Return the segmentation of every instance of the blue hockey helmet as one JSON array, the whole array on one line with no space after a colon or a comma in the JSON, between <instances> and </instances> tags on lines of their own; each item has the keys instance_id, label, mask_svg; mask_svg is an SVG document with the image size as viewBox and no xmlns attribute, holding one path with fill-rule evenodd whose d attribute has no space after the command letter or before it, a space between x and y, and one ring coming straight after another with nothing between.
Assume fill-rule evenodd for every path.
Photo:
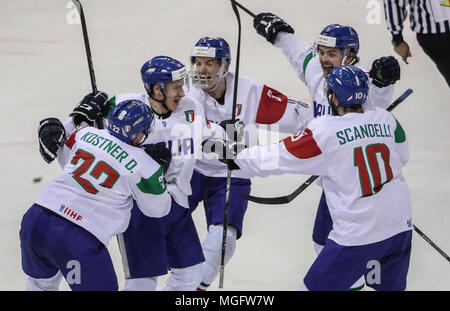
<instances>
[{"instance_id":1,"label":"blue hockey helmet","mask_svg":"<svg viewBox=\"0 0 450 311\"><path fill-rule=\"evenodd\" d=\"M369 89L369 84L367 74L356 66L346 65L332 68L326 79L325 86L325 92L330 102L332 93L336 94L339 104L344 107L352 107L355 105L363 105L367 100Z\"/></svg>"},{"instance_id":2,"label":"blue hockey helmet","mask_svg":"<svg viewBox=\"0 0 450 311\"><path fill-rule=\"evenodd\" d=\"M146 90L149 95L151 94L151 86L155 84L159 85L163 92L167 83L184 79L186 75L186 69L183 63L173 58L166 56L157 56L148 61L144 63L140 70L143 83Z\"/></svg>"},{"instance_id":3,"label":"blue hockey helmet","mask_svg":"<svg viewBox=\"0 0 450 311\"><path fill-rule=\"evenodd\" d=\"M128 144L138 146L145 140L151 131L154 121L154 117L152 109L144 103L138 100L125 100L116 105L110 113L109 117L108 132L115 137ZM142 140L138 142L135 141L139 133L143 132L144 136Z\"/></svg>"},{"instance_id":4,"label":"blue hockey helmet","mask_svg":"<svg viewBox=\"0 0 450 311\"><path fill-rule=\"evenodd\" d=\"M224 60L231 62L231 56L230 49L229 45L225 39L219 37L215 38L207 37L202 37L194 46L192 50L190 55L191 59L191 64L195 63L195 57L210 57L218 59L221 61Z\"/></svg>"},{"instance_id":5,"label":"blue hockey helmet","mask_svg":"<svg viewBox=\"0 0 450 311\"><path fill-rule=\"evenodd\" d=\"M319 35L316 41L317 46L321 45L322 46L337 48L343 50L345 55L348 55L348 52L352 51L356 54L359 50L359 38L357 33L355 29L349 26L345 26L338 24L332 24L325 27Z\"/></svg>"}]
</instances>

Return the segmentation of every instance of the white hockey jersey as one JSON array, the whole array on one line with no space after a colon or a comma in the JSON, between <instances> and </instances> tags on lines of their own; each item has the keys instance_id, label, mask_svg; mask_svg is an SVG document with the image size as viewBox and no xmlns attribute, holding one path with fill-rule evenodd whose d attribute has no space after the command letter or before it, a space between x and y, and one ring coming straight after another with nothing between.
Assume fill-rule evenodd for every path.
<instances>
[{"instance_id":1,"label":"white hockey jersey","mask_svg":"<svg viewBox=\"0 0 450 311\"><path fill-rule=\"evenodd\" d=\"M249 146L258 145L258 137L256 125L277 125L267 127L268 130L274 130L286 133L295 133L303 127L307 120L312 119L312 110L308 104L290 99L282 93L263 84L241 76L239 76L235 118L243 121L245 125L245 140L242 142ZM213 123L219 123L224 120L231 120L232 116L235 74L228 72L225 77L227 86L223 105L219 104L215 99L206 92L201 89L191 85L186 90L186 95L194 98L203 105L206 118ZM227 177L227 169L226 165L216 160L202 159L198 159L196 166L196 170L206 176L215 177Z\"/></svg>"},{"instance_id":2,"label":"white hockey jersey","mask_svg":"<svg viewBox=\"0 0 450 311\"><path fill-rule=\"evenodd\" d=\"M334 116L326 116L309 121L305 130L287 138L277 144L255 147L245 150L239 154L236 163L248 177L289 173L319 175L322 179L322 184L333 223L329 238L341 245L350 246L368 244L383 240L401 232L412 229L410 192L401 172L409 157L408 145L405 133L400 125L390 113L382 109L379 108L361 113L348 113L342 117ZM276 168L268 169L266 167L268 153L273 155L272 161L277 161Z\"/></svg>"},{"instance_id":3,"label":"white hockey jersey","mask_svg":"<svg viewBox=\"0 0 450 311\"><path fill-rule=\"evenodd\" d=\"M155 114L155 122L153 130L141 146L162 142L166 142L166 147L172 151L172 159L169 168L165 174L165 178L167 182L168 191L176 202L185 208L189 208L187 197L192 193L190 182L193 172L195 164L195 158L202 158L202 142L211 136L218 135L223 138L225 133L220 126L212 125L205 119L203 108L195 99L185 96L179 101L177 109L164 119ZM132 99L139 100L149 105L149 98L147 94L122 94L114 96L112 100L117 103Z\"/></svg>"},{"instance_id":4,"label":"white hockey jersey","mask_svg":"<svg viewBox=\"0 0 450 311\"><path fill-rule=\"evenodd\" d=\"M278 34L274 46L280 49L287 58L295 71L296 75L306 84L311 98L311 106L313 110L313 117L332 114L332 110L323 91L325 80L320 62L319 57L314 55L311 44L292 34L283 32ZM386 109L391 103L394 90L394 85L382 88L371 85L367 102L363 105L364 110L371 110L377 107ZM368 70L358 61L355 66L361 69L368 74Z\"/></svg>"},{"instance_id":5,"label":"white hockey jersey","mask_svg":"<svg viewBox=\"0 0 450 311\"><path fill-rule=\"evenodd\" d=\"M125 231L128 226L134 199L143 213L148 216L155 217L161 217L167 214L170 209L171 198L167 191L162 168L141 149L125 143L109 134L107 130L100 130L93 127L85 127L74 132L65 143L66 148L60 148L61 158L67 159L61 175L48 183L41 193L36 203L49 209L72 222L82 227L91 233L107 246L112 236Z\"/></svg>"}]
</instances>

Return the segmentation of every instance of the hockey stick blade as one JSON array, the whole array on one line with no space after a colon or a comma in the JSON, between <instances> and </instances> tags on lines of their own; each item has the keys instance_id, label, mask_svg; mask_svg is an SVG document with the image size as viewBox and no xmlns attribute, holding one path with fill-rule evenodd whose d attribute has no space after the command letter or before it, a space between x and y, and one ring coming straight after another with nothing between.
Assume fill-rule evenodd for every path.
<instances>
[{"instance_id":1,"label":"hockey stick blade","mask_svg":"<svg viewBox=\"0 0 450 311\"><path fill-rule=\"evenodd\" d=\"M320 176L312 176L309 178L299 187L292 193L286 196L275 197L269 198L257 197L245 194L241 194L241 197L246 200L261 204L271 205L286 204L290 202L302 192L312 183Z\"/></svg>"},{"instance_id":2,"label":"hockey stick blade","mask_svg":"<svg viewBox=\"0 0 450 311\"><path fill-rule=\"evenodd\" d=\"M286 204L290 202L298 196L302 192L312 183L319 177L317 176L312 176L309 178L292 193L286 196L275 197L267 198L253 196L245 194L241 194L241 197L246 200L261 204L272 205ZM386 110L391 111L407 98L409 96L413 93L413 89L408 89L400 95Z\"/></svg>"}]
</instances>

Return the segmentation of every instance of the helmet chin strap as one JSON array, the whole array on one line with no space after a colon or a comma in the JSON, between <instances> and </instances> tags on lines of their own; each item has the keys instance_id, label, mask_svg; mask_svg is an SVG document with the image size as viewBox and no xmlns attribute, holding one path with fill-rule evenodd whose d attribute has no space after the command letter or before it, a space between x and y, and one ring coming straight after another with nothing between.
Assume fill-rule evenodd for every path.
<instances>
[{"instance_id":1,"label":"helmet chin strap","mask_svg":"<svg viewBox=\"0 0 450 311\"><path fill-rule=\"evenodd\" d=\"M345 63L348 57L351 57L349 56L350 52L348 49L344 49L342 52L344 56L342 60L341 66L342 65L346 65ZM348 65L353 65L357 62L357 58L356 55L354 55L352 60Z\"/></svg>"},{"instance_id":2,"label":"helmet chin strap","mask_svg":"<svg viewBox=\"0 0 450 311\"><path fill-rule=\"evenodd\" d=\"M336 107L334 104L332 100L333 94L335 93L331 93L328 97L327 95L328 102L332 110L332 115L334 116L338 116L339 114L338 115L338 110L337 110L339 106L339 103Z\"/></svg>"}]
</instances>

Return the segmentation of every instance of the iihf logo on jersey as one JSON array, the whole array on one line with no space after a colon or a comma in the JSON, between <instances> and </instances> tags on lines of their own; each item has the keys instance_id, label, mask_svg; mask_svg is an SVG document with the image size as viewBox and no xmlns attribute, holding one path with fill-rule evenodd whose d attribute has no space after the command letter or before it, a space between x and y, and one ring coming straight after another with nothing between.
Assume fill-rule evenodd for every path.
<instances>
[{"instance_id":1,"label":"iihf logo on jersey","mask_svg":"<svg viewBox=\"0 0 450 311\"><path fill-rule=\"evenodd\" d=\"M186 122L187 121L191 123L193 122L195 118L194 111L195 110L187 110L189 111L185 111L186 118Z\"/></svg>"}]
</instances>

